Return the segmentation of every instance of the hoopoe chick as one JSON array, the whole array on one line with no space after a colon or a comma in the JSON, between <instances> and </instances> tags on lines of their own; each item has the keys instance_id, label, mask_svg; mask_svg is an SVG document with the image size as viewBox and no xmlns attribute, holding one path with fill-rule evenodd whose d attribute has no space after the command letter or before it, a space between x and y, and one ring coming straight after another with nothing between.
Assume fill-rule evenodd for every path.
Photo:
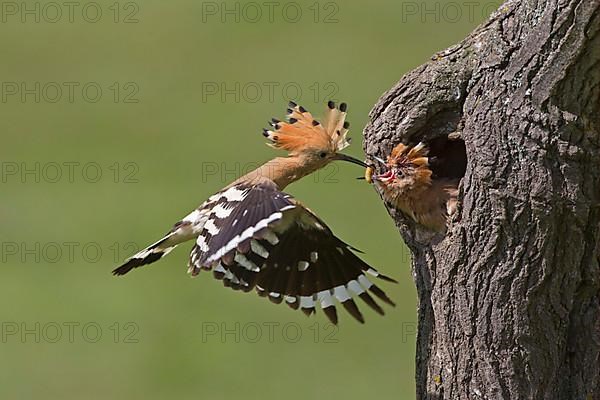
<instances>
[{"instance_id":1,"label":"hoopoe chick","mask_svg":"<svg viewBox=\"0 0 600 400\"><path fill-rule=\"evenodd\" d=\"M391 305L395 305L382 290L371 282L368 276L394 282L371 267L354 253L355 249L336 237L320 218L283 190L289 184L325 166L335 160L343 160L367 167L362 161L339 152L350 144L346 137L349 125L346 121L346 105L342 103L337 107L331 101L321 124L305 109L291 102L287 122L272 119L272 129L265 129L264 134L270 141L271 147L288 151L287 157L274 158L253 171L241 177L212 196L180 221L161 239L129 258L124 264L113 271L114 275L124 275L132 269L158 261L182 242L195 240L189 259L188 272L194 276L207 269L226 286L247 292L255 289L259 295L268 297L274 303L284 302L293 309L300 309L309 316L319 305L333 324L337 323L338 319L335 303L339 302L358 321L365 322L352 296L359 297L376 312L383 315L384 311L370 294Z\"/></svg>"},{"instance_id":2,"label":"hoopoe chick","mask_svg":"<svg viewBox=\"0 0 600 400\"><path fill-rule=\"evenodd\" d=\"M374 182L381 189L384 200L423 226L437 232L445 232L448 219L456 210L458 191L459 178L440 177L434 179L428 155L428 149L425 144L420 143L413 147L402 144L397 145L388 157L385 163L386 169L382 174L374 174L372 167L368 167L365 178L370 182Z\"/></svg>"}]
</instances>

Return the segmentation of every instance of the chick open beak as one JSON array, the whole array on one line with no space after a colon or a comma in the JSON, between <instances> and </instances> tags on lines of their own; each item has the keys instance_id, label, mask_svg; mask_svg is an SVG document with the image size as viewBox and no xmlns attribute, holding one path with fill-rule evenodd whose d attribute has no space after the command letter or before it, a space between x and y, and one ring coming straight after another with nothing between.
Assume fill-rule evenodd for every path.
<instances>
[{"instance_id":1,"label":"chick open beak","mask_svg":"<svg viewBox=\"0 0 600 400\"><path fill-rule=\"evenodd\" d=\"M378 181L383 183L386 184L395 178L395 174L392 170L388 170L382 174L376 174L372 175L372 180L374 181Z\"/></svg>"},{"instance_id":2,"label":"chick open beak","mask_svg":"<svg viewBox=\"0 0 600 400\"><path fill-rule=\"evenodd\" d=\"M339 153L337 153L333 156L333 160L338 160L350 162L361 166L367 168L367 164L364 162L351 156Z\"/></svg>"}]
</instances>

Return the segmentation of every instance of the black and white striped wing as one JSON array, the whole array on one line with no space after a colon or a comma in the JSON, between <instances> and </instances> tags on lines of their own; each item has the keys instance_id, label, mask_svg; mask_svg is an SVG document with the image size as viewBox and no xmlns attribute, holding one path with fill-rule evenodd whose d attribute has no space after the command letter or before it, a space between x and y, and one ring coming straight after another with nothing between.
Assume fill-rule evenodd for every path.
<instances>
[{"instance_id":1,"label":"black and white striped wing","mask_svg":"<svg viewBox=\"0 0 600 400\"><path fill-rule=\"evenodd\" d=\"M265 183L258 185L246 185L242 184L230 187L209 198L214 201L211 207L208 217L198 238L190 256L190 272L194 275L198 273L200 268L211 269L222 259L228 260L228 265L238 255L238 260L243 260L238 254L247 253L237 250L244 246L248 246L252 243L251 239L259 233L264 234L269 225L280 220L284 212L295 207L290 195L278 191L274 184Z\"/></svg>"},{"instance_id":2,"label":"black and white striped wing","mask_svg":"<svg viewBox=\"0 0 600 400\"><path fill-rule=\"evenodd\" d=\"M352 297L359 297L382 316L384 312L370 294L391 305L395 305L384 292L369 280L368 275L390 281L394 281L380 274L359 258L348 245L336 237L323 221L287 194L280 192L273 183L249 187L238 186L234 202L228 200L224 197L217 201L217 209L209 218L190 256L190 271L196 275L201 268L212 269L216 278L222 279L225 286L248 291L255 288L259 295L267 297L275 303L284 302L294 309L300 309L309 316L319 306L333 323L337 323L336 301L341 303L346 310L361 323L364 319Z\"/></svg>"}]
</instances>

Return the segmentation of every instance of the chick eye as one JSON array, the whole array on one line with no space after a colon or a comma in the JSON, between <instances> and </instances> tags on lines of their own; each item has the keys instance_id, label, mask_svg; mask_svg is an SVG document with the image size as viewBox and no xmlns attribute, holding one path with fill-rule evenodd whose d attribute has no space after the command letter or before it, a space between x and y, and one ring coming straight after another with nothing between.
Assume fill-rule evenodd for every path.
<instances>
[{"instance_id":1,"label":"chick eye","mask_svg":"<svg viewBox=\"0 0 600 400\"><path fill-rule=\"evenodd\" d=\"M322 152L319 154L320 158L324 158L328 155L327 154L326 152Z\"/></svg>"}]
</instances>

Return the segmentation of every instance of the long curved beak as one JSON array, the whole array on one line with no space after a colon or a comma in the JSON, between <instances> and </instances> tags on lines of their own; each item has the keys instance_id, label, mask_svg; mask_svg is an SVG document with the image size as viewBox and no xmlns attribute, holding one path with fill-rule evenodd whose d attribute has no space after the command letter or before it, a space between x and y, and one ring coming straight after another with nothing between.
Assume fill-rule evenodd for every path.
<instances>
[{"instance_id":1,"label":"long curved beak","mask_svg":"<svg viewBox=\"0 0 600 400\"><path fill-rule=\"evenodd\" d=\"M364 162L351 156L339 153L337 153L333 156L333 160L338 160L350 162L361 166L365 168L367 168L367 164Z\"/></svg>"}]
</instances>

